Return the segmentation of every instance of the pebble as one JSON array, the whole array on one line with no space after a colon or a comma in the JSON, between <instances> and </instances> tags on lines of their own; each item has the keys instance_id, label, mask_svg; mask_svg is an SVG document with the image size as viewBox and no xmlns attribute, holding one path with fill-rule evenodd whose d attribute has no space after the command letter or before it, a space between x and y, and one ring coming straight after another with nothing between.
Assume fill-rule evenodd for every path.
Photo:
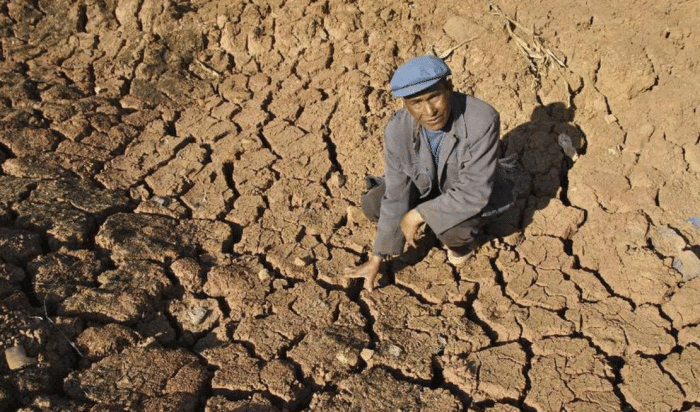
<instances>
[{"instance_id":1,"label":"pebble","mask_svg":"<svg viewBox=\"0 0 700 412\"><path fill-rule=\"evenodd\" d=\"M690 217L685 220L691 223L695 229L700 229L700 218L696 217Z\"/></svg>"},{"instance_id":2,"label":"pebble","mask_svg":"<svg viewBox=\"0 0 700 412\"><path fill-rule=\"evenodd\" d=\"M391 344L390 346L389 344L388 350L389 354L395 357L401 356L402 350L399 346Z\"/></svg>"},{"instance_id":3,"label":"pebble","mask_svg":"<svg viewBox=\"0 0 700 412\"><path fill-rule=\"evenodd\" d=\"M5 356L8 366L12 370L18 370L36 363L35 359L27 357L24 347L20 345L17 345L12 347L5 350Z\"/></svg>"},{"instance_id":4,"label":"pebble","mask_svg":"<svg viewBox=\"0 0 700 412\"><path fill-rule=\"evenodd\" d=\"M188 318L191 323L196 325L202 323L208 312L206 308L201 306L197 306L188 310Z\"/></svg>"},{"instance_id":5,"label":"pebble","mask_svg":"<svg viewBox=\"0 0 700 412\"><path fill-rule=\"evenodd\" d=\"M700 259L693 252L689 250L685 250L680 252L675 258L673 262L673 267L683 275L683 281L687 281L691 280L700 276Z\"/></svg>"},{"instance_id":6,"label":"pebble","mask_svg":"<svg viewBox=\"0 0 700 412\"><path fill-rule=\"evenodd\" d=\"M267 269L263 268L258 273L258 277L260 281L264 282L270 279L270 277L271 277L269 272Z\"/></svg>"},{"instance_id":7,"label":"pebble","mask_svg":"<svg viewBox=\"0 0 700 412\"><path fill-rule=\"evenodd\" d=\"M373 350L365 348L365 349L362 350L360 354L361 358L366 362L368 362L373 356L375 352Z\"/></svg>"},{"instance_id":8,"label":"pebble","mask_svg":"<svg viewBox=\"0 0 700 412\"><path fill-rule=\"evenodd\" d=\"M571 139L567 134L561 133L558 137L558 143L563 150L565 155L570 158L574 161L576 161L578 157L578 153L574 147Z\"/></svg>"}]
</instances>

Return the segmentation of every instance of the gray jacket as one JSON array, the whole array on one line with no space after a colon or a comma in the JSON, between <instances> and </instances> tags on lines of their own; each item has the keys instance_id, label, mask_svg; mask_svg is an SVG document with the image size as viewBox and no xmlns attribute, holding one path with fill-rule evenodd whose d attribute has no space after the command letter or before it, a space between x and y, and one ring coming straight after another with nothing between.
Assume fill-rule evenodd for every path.
<instances>
[{"instance_id":1,"label":"gray jacket","mask_svg":"<svg viewBox=\"0 0 700 412\"><path fill-rule=\"evenodd\" d=\"M512 183L506 182L494 183L498 161L500 124L499 114L492 106L474 97L454 92L451 98L451 130L444 135L437 170L428 144L421 138L420 127L405 109L398 110L385 128L385 175L386 191L381 203L380 214L373 253L383 255L397 255L402 252L405 240L400 228L400 220L410 209L417 206L417 210L431 229L438 234L470 218L506 208L512 201ZM427 201L435 184L439 186L439 195ZM501 192L496 196L491 196L494 188Z\"/></svg>"}]
</instances>

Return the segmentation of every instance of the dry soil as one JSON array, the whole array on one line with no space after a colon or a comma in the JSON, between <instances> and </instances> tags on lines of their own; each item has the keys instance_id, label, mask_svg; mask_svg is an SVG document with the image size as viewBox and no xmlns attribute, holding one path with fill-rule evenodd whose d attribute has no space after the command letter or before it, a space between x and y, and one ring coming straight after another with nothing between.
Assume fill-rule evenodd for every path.
<instances>
[{"instance_id":1,"label":"dry soil","mask_svg":"<svg viewBox=\"0 0 700 412\"><path fill-rule=\"evenodd\" d=\"M700 411L700 190L700 56L697 24L700 6L697 1L450 0L278 0L0 0L0 411L73 411L392 411ZM371 246L375 225L363 218L358 206L366 174L382 174L383 127L400 104L386 91L393 69L408 58L427 52L446 56L456 88L491 103L501 113L504 154L516 158L516 206L491 222L474 258L460 271L447 264L445 252L427 230L414 250L384 267L380 288L370 292L341 276L344 267L361 262ZM579 157L568 158L557 142L561 133L570 137Z\"/></svg>"}]
</instances>

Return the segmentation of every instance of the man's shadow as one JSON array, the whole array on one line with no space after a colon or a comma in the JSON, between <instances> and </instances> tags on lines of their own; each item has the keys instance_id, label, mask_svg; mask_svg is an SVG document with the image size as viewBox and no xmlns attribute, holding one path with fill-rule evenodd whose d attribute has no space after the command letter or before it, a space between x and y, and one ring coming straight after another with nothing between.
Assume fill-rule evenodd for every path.
<instances>
[{"instance_id":1,"label":"man's shadow","mask_svg":"<svg viewBox=\"0 0 700 412\"><path fill-rule=\"evenodd\" d=\"M500 143L501 157L507 159L514 167L506 173L514 182L514 203L511 208L498 215L489 218L483 233L478 239L477 249L494 238L507 238L512 235L523 232L532 221L536 211L544 208L556 197L567 206L568 170L574 163L564 153L558 141L559 134L566 134L580 155L585 153L586 144L583 132L573 124L575 109L561 102L556 102L543 106L538 106L534 109L529 121L512 129L502 137ZM440 243L430 230L426 230L425 235L416 240L416 248L409 248L392 268L394 273L408 266L422 261L433 247L440 247Z\"/></svg>"}]
</instances>

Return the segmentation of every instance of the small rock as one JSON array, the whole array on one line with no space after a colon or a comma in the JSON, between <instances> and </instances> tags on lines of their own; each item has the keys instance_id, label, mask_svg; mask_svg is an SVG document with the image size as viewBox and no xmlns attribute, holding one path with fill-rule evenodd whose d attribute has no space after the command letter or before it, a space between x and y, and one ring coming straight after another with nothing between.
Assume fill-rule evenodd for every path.
<instances>
[{"instance_id":1,"label":"small rock","mask_svg":"<svg viewBox=\"0 0 700 412\"><path fill-rule=\"evenodd\" d=\"M307 256L303 258L297 257L296 257L293 264L299 267L303 267L307 266L311 263L313 259L311 257Z\"/></svg>"},{"instance_id":2,"label":"small rock","mask_svg":"<svg viewBox=\"0 0 700 412\"><path fill-rule=\"evenodd\" d=\"M270 274L268 270L264 268L257 273L259 280L263 282L264 282L270 279Z\"/></svg>"},{"instance_id":3,"label":"small rock","mask_svg":"<svg viewBox=\"0 0 700 412\"><path fill-rule=\"evenodd\" d=\"M190 322L196 325L201 324L208 313L208 310L204 307L198 306L192 308L188 310L188 318Z\"/></svg>"},{"instance_id":4,"label":"small rock","mask_svg":"<svg viewBox=\"0 0 700 412\"><path fill-rule=\"evenodd\" d=\"M689 250L685 250L680 252L678 256L674 259L673 263L673 267L683 275L683 280L688 281L697 277L700 276L700 259L693 252Z\"/></svg>"},{"instance_id":5,"label":"small rock","mask_svg":"<svg viewBox=\"0 0 700 412\"><path fill-rule=\"evenodd\" d=\"M368 362L373 356L375 352L373 350L365 348L365 349L362 350L360 354L361 358L366 362Z\"/></svg>"},{"instance_id":6,"label":"small rock","mask_svg":"<svg viewBox=\"0 0 700 412\"><path fill-rule=\"evenodd\" d=\"M403 351L402 350L399 346L391 344L390 346L389 344L388 350L389 354L395 357L399 357Z\"/></svg>"},{"instance_id":7,"label":"small rock","mask_svg":"<svg viewBox=\"0 0 700 412\"><path fill-rule=\"evenodd\" d=\"M347 358L346 354L342 352L338 352L336 355L336 360L343 364L350 364L350 360Z\"/></svg>"},{"instance_id":8,"label":"small rock","mask_svg":"<svg viewBox=\"0 0 700 412\"><path fill-rule=\"evenodd\" d=\"M336 187L339 188L344 186L347 180L346 176L345 176L337 172L332 174L328 180L328 184L332 187Z\"/></svg>"},{"instance_id":9,"label":"small rock","mask_svg":"<svg viewBox=\"0 0 700 412\"><path fill-rule=\"evenodd\" d=\"M690 217L685 220L691 223L695 229L700 229L700 218L696 217Z\"/></svg>"},{"instance_id":10,"label":"small rock","mask_svg":"<svg viewBox=\"0 0 700 412\"><path fill-rule=\"evenodd\" d=\"M5 355L8 366L11 370L18 370L36 363L35 359L27 357L24 347L18 345L13 347L12 347L5 350Z\"/></svg>"},{"instance_id":11,"label":"small rock","mask_svg":"<svg viewBox=\"0 0 700 412\"><path fill-rule=\"evenodd\" d=\"M558 142L564 152L566 156L572 159L572 161L576 161L578 157L578 153L574 147L571 138L567 135L563 133L558 135Z\"/></svg>"}]
</instances>

